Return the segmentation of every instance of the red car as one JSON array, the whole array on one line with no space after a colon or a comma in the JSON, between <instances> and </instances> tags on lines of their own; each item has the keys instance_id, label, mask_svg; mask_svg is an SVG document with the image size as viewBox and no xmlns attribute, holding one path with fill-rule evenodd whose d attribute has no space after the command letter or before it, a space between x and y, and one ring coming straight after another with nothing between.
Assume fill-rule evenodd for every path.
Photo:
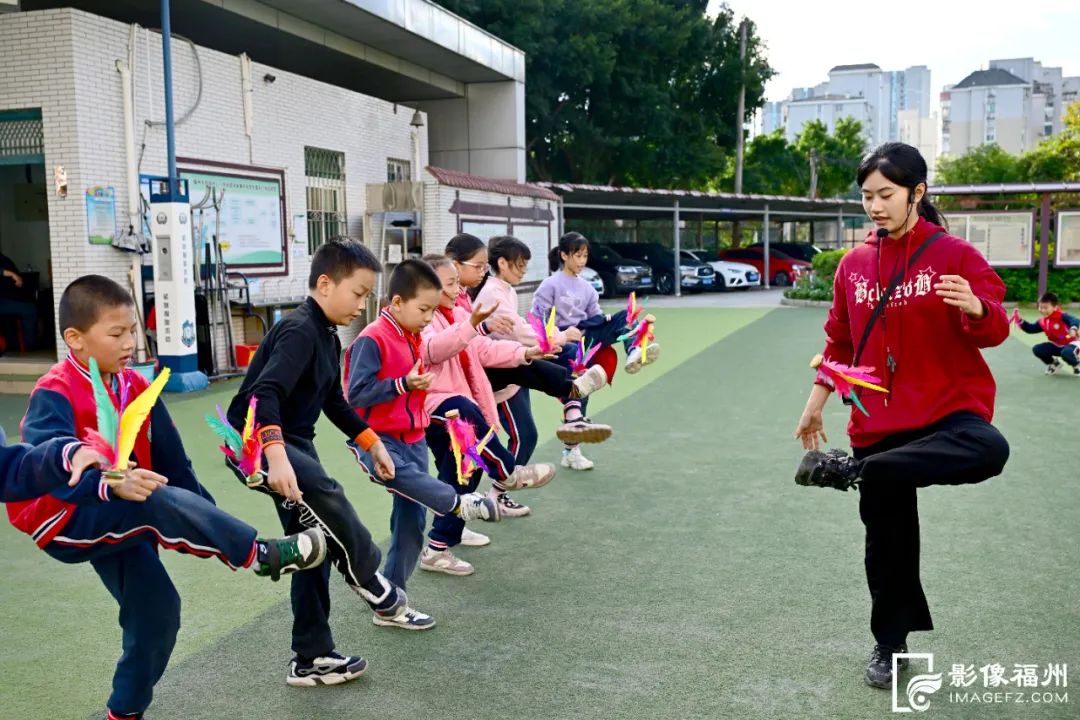
<instances>
[{"instance_id":1,"label":"red car","mask_svg":"<svg viewBox=\"0 0 1080 720\"><path fill-rule=\"evenodd\" d=\"M778 250L770 248L769 261L770 284L774 286L791 286L800 276L811 273L811 264L802 260L796 259ZM721 259L746 263L755 266L764 278L765 275L764 251L762 247L747 247L721 251L719 255Z\"/></svg>"}]
</instances>

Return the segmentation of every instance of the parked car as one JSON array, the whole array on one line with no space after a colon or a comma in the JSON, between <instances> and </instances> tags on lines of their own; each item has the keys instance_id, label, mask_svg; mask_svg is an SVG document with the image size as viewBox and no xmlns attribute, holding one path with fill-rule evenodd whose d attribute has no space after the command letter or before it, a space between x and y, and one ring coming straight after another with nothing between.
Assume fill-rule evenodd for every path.
<instances>
[{"instance_id":1,"label":"parked car","mask_svg":"<svg viewBox=\"0 0 1080 720\"><path fill-rule=\"evenodd\" d=\"M779 251L788 255L795 259L807 262L812 262L813 257L821 252L821 249L809 243L787 242L770 242L770 249ZM747 247L764 247L764 242L758 242Z\"/></svg>"},{"instance_id":2,"label":"parked car","mask_svg":"<svg viewBox=\"0 0 1080 720\"><path fill-rule=\"evenodd\" d=\"M591 243L590 248L587 270L591 269L598 274L602 288L597 288L602 295L627 294L631 292L648 292L654 290L654 279L652 270L648 265L622 256L610 247L597 243Z\"/></svg>"},{"instance_id":3,"label":"parked car","mask_svg":"<svg viewBox=\"0 0 1080 720\"><path fill-rule=\"evenodd\" d=\"M650 266L656 281L657 291L662 294L673 294L675 290L675 280L677 271L682 289L686 291L700 291L713 288L715 281L715 272L711 266L706 263L690 260L680 260L679 269L675 267L674 251L656 243L614 243L609 246L624 256L645 263Z\"/></svg>"},{"instance_id":4,"label":"parked car","mask_svg":"<svg viewBox=\"0 0 1080 720\"><path fill-rule=\"evenodd\" d=\"M597 271L591 268L587 267L578 275L588 283L602 296L606 295L604 282Z\"/></svg>"},{"instance_id":5,"label":"parked car","mask_svg":"<svg viewBox=\"0 0 1080 720\"><path fill-rule=\"evenodd\" d=\"M811 273L811 263L796 259L783 252L770 248L769 262L770 284L776 286L791 286L800 276ZM762 246L752 246L744 248L724 250L719 254L721 259L747 263L754 266L760 273L764 274L764 251Z\"/></svg>"},{"instance_id":6,"label":"parked car","mask_svg":"<svg viewBox=\"0 0 1080 720\"><path fill-rule=\"evenodd\" d=\"M715 252L704 250L697 249L683 251L683 255L686 259L704 262L710 265L716 274L714 290L721 291L728 289L747 289L751 287L757 287L761 285L761 275L754 266L746 263L721 260Z\"/></svg>"}]
</instances>

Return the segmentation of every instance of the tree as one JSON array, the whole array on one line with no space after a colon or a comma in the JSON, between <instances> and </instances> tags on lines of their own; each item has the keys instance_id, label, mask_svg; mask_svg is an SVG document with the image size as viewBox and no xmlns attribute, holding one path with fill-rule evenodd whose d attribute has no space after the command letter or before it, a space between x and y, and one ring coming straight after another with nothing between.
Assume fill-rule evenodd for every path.
<instances>
[{"instance_id":1,"label":"tree","mask_svg":"<svg viewBox=\"0 0 1080 720\"><path fill-rule=\"evenodd\" d=\"M936 181L942 184L971 184L1020 182L1026 179L1018 156L1011 155L996 144L988 144L977 147L959 158L942 158L938 164Z\"/></svg>"},{"instance_id":2,"label":"tree","mask_svg":"<svg viewBox=\"0 0 1080 720\"><path fill-rule=\"evenodd\" d=\"M526 135L528 168L531 179L610 184L699 187L722 172L726 155L735 144L736 101L740 76L738 26L726 5L712 22L705 15L706 0L444 0L443 5L526 52ZM751 26L748 36L746 71L746 117L762 104L765 81L773 74L762 54L762 47Z\"/></svg>"},{"instance_id":3,"label":"tree","mask_svg":"<svg viewBox=\"0 0 1080 720\"><path fill-rule=\"evenodd\" d=\"M850 116L839 119L831 136L823 123L816 120L806 124L795 142L795 150L809 161L811 151L816 152L818 173L817 197L835 197L851 193L854 188L858 166L866 150L866 142L860 122Z\"/></svg>"}]
</instances>

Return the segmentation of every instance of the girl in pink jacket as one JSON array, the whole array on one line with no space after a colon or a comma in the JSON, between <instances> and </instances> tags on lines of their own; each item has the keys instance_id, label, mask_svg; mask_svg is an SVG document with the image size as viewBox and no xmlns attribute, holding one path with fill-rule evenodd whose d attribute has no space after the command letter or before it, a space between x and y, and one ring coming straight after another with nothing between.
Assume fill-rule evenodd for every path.
<instances>
[{"instance_id":1,"label":"girl in pink jacket","mask_svg":"<svg viewBox=\"0 0 1080 720\"><path fill-rule=\"evenodd\" d=\"M525 243L513 236L498 236L491 239L488 249L488 258L492 271L473 292L474 302L488 308L495 307L494 317L507 317L512 324L512 332L495 331L492 337L513 340L529 347L538 346L537 332L518 312L518 296L515 288L525 276L532 252ZM576 379L569 369L553 362L542 361L531 364L544 381L542 389L553 397L564 399L564 423L557 432L560 439L573 444L606 440L612 434L609 426L587 421L581 415L580 400L608 383L607 370L597 363ZM529 388L511 384L496 392L500 420L510 436L510 448L521 464L527 462L535 448L538 440L536 426L532 416ZM557 331L554 340L557 348L580 341L582 333L576 328ZM494 387L518 378L503 370L488 370L488 376Z\"/></svg>"},{"instance_id":2,"label":"girl in pink jacket","mask_svg":"<svg viewBox=\"0 0 1080 720\"><path fill-rule=\"evenodd\" d=\"M443 256L429 256L424 258L435 269L443 285L439 306L432 321L422 333L421 360L434 377L427 393L425 406L432 419L426 431L427 442L435 458L439 478L463 494L475 491L484 472L479 469L469 477L466 486L458 483L457 463L446 426L448 413L453 411L476 428L476 438L484 438L492 428L500 431L494 394L483 367L513 367L527 363L543 354L538 348L527 348L519 343L491 339L485 319L492 313L478 306L471 314L455 305L460 283L454 263ZM556 475L556 467L549 464L521 465L493 434L481 453L496 492L543 487ZM428 543L420 559L420 569L455 575L470 575L475 571L472 565L454 556L449 550L460 543L464 523L459 517L447 515L434 519Z\"/></svg>"}]
</instances>

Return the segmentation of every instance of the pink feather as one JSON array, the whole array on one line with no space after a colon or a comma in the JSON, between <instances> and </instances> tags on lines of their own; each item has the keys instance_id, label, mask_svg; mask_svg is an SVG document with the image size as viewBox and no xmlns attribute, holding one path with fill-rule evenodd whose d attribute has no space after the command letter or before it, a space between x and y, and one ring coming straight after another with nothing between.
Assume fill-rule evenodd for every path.
<instances>
[{"instance_id":1,"label":"pink feather","mask_svg":"<svg viewBox=\"0 0 1080 720\"><path fill-rule=\"evenodd\" d=\"M571 371L575 374L580 374L586 372L593 358L602 346L598 343L593 345L587 350L585 350L585 343L583 338L575 347L575 355L571 362Z\"/></svg>"},{"instance_id":2,"label":"pink feather","mask_svg":"<svg viewBox=\"0 0 1080 720\"><path fill-rule=\"evenodd\" d=\"M846 379L850 378L877 385L882 382L880 378L874 375L875 368L867 366L849 366L825 359L818 368L818 379L831 383L835 388L837 392L844 396L849 396L855 387Z\"/></svg>"},{"instance_id":3,"label":"pink feather","mask_svg":"<svg viewBox=\"0 0 1080 720\"><path fill-rule=\"evenodd\" d=\"M1023 320L1019 313L1018 308L1014 308L1013 312L1010 318L1010 322L1015 325L1020 326Z\"/></svg>"},{"instance_id":4,"label":"pink feather","mask_svg":"<svg viewBox=\"0 0 1080 720\"><path fill-rule=\"evenodd\" d=\"M544 322L531 312L527 316L527 320L537 336L538 345L545 354L552 352L552 344L547 334L547 330Z\"/></svg>"},{"instance_id":5,"label":"pink feather","mask_svg":"<svg viewBox=\"0 0 1080 720\"><path fill-rule=\"evenodd\" d=\"M116 450L112 444L97 432L97 430L87 428L84 433L84 441L90 448L98 453L106 459L109 467L114 467L116 464Z\"/></svg>"}]
</instances>

